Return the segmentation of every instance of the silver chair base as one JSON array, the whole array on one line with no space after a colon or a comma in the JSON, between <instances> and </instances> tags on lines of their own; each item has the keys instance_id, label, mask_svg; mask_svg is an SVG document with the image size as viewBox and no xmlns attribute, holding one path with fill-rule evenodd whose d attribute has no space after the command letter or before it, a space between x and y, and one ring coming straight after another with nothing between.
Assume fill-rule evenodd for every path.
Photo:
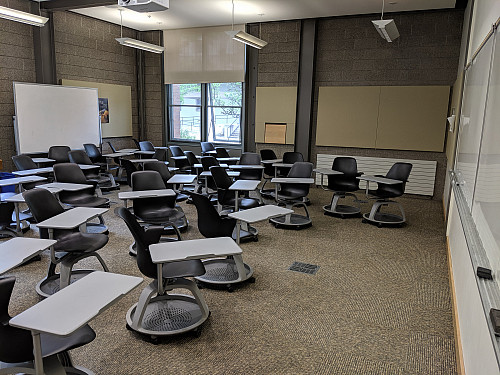
<instances>
[{"instance_id":1,"label":"silver chair base","mask_svg":"<svg viewBox=\"0 0 500 375\"><path fill-rule=\"evenodd\" d=\"M232 293L233 289L232 284L241 283L247 281L252 282L256 281L253 277L253 268L247 264L244 263L241 255L236 255L232 257L203 260L203 264L207 273L203 275L195 277L196 280L205 284L209 284L223 286L225 285L227 290Z\"/></svg>"},{"instance_id":2,"label":"silver chair base","mask_svg":"<svg viewBox=\"0 0 500 375\"><path fill-rule=\"evenodd\" d=\"M367 222L375 224L381 227L385 224L386 225L401 225L406 222L405 213L402 207L399 203L395 201L385 200L379 200L374 203L370 212L363 215L363 222ZM381 208L390 205L397 205L400 211L400 215L392 213L385 213L381 212Z\"/></svg>"},{"instance_id":3,"label":"silver chair base","mask_svg":"<svg viewBox=\"0 0 500 375\"><path fill-rule=\"evenodd\" d=\"M309 217L293 213L288 215L278 217L270 219L270 223L274 224L278 228L300 229L309 228L312 224L312 220Z\"/></svg>"},{"instance_id":4,"label":"silver chair base","mask_svg":"<svg viewBox=\"0 0 500 375\"><path fill-rule=\"evenodd\" d=\"M48 297L58 292L61 288L61 274L57 274L45 278L38 282L36 286L36 290L37 294L44 298ZM96 270L71 270L70 285L76 281L77 281L91 273Z\"/></svg>"},{"instance_id":5,"label":"silver chair base","mask_svg":"<svg viewBox=\"0 0 500 375\"><path fill-rule=\"evenodd\" d=\"M126 318L127 322L127 328L145 335L149 335L154 344L159 336L168 336L182 333L197 329L209 316L209 309L195 282L181 278L175 280L170 284L166 286L167 290L182 288L189 290L193 295L173 294L154 295L158 293L157 279L150 283L143 291L140 296L139 301L128 310Z\"/></svg>"},{"instance_id":6,"label":"silver chair base","mask_svg":"<svg viewBox=\"0 0 500 375\"><path fill-rule=\"evenodd\" d=\"M347 216L359 215L361 212L361 208L357 199L356 195L351 193L334 193L331 201L330 205L323 206L323 210L324 210L326 214L339 216L343 218ZM340 199L344 199L349 196L354 198L354 202L356 202L358 206L354 206L342 204L338 203Z\"/></svg>"}]
</instances>

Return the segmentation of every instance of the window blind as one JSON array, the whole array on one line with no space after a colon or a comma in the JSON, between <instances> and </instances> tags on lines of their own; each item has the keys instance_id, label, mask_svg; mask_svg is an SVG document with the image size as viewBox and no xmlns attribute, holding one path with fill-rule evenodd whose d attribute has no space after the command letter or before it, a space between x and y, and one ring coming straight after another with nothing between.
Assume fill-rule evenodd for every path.
<instances>
[{"instance_id":1,"label":"window blind","mask_svg":"<svg viewBox=\"0 0 500 375\"><path fill-rule=\"evenodd\" d=\"M224 82L243 82L245 74L245 45L230 38L224 31L231 31L231 26L211 27L169 30L164 30L164 43L165 47L164 60L165 84ZM244 25L235 25L234 30L244 30Z\"/></svg>"}]
</instances>

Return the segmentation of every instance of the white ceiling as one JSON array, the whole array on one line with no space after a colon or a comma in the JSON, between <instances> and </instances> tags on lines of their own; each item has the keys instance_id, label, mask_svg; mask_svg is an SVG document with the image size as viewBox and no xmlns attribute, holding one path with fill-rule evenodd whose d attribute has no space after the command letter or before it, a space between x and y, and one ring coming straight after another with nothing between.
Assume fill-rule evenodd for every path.
<instances>
[{"instance_id":1,"label":"white ceiling","mask_svg":"<svg viewBox=\"0 0 500 375\"><path fill-rule=\"evenodd\" d=\"M235 8L235 24L306 18L363 14L380 13L382 8L382 0L234 0ZM123 12L123 25L141 31L164 29L172 29L231 24L231 13L232 9L231 0L170 0L170 7L167 11L148 13L139 13L125 8ZM456 0L386 0L385 7L385 12L398 12L431 9L454 8ZM74 10L75 12L120 25L120 14L118 5L97 7Z\"/></svg>"}]
</instances>

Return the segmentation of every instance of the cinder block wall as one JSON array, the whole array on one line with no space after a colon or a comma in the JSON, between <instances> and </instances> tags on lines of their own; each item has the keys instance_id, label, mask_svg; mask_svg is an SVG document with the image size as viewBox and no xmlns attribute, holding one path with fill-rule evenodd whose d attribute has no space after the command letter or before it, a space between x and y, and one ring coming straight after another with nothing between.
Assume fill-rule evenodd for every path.
<instances>
[{"instance_id":1,"label":"cinder block wall","mask_svg":"<svg viewBox=\"0 0 500 375\"><path fill-rule=\"evenodd\" d=\"M463 16L463 10L446 10L386 14L385 18L394 18L401 35L398 39L391 43L382 40L371 23L372 19L378 19L379 15L322 18L318 20L313 115L312 144L311 161L315 162L318 153L431 160L437 161L438 165L434 198L441 199L444 186L444 179L446 171L446 157L444 152L427 152L331 147L315 147L318 91L320 86L423 85L453 85L457 75ZM258 69L258 86L293 86L297 84L299 50L300 22L296 21L263 23L260 37L270 43L259 52ZM280 154L294 147L279 145L258 144L256 149L271 148Z\"/></svg>"},{"instance_id":2,"label":"cinder block wall","mask_svg":"<svg viewBox=\"0 0 500 375\"><path fill-rule=\"evenodd\" d=\"M134 139L138 137L137 88L136 59L136 49L120 45L114 38L120 37L120 26L70 12L54 12L54 32L56 59L56 72L58 81L66 79L124 85L132 87L132 122ZM110 150L105 142L109 140L116 149L135 147L132 141L128 138L111 138L103 140L103 150L106 152ZM123 27L123 36L136 38L136 31Z\"/></svg>"},{"instance_id":3,"label":"cinder block wall","mask_svg":"<svg viewBox=\"0 0 500 375\"><path fill-rule=\"evenodd\" d=\"M0 19L0 158L3 162L3 170L8 171L12 170L12 165L11 156L15 154L15 143L12 117L15 113L13 95L13 82L17 81L22 82L34 82L36 79L34 55L32 26L3 19ZM30 11L28 2L19 0L0 0L0 5L5 6L24 11Z\"/></svg>"}]
</instances>

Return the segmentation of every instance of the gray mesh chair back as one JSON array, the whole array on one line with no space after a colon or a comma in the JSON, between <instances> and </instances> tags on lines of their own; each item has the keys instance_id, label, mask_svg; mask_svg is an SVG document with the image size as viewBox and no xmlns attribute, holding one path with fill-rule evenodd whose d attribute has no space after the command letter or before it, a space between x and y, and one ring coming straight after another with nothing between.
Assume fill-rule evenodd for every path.
<instances>
[{"instance_id":1,"label":"gray mesh chair back","mask_svg":"<svg viewBox=\"0 0 500 375\"><path fill-rule=\"evenodd\" d=\"M68 155L69 151L71 151L70 147L66 146L51 146L49 149L48 154L48 158L53 159L54 159L56 164L59 163L65 163L69 162L69 158Z\"/></svg>"},{"instance_id":2,"label":"gray mesh chair back","mask_svg":"<svg viewBox=\"0 0 500 375\"><path fill-rule=\"evenodd\" d=\"M139 144L140 150L143 151L155 151L155 149L153 145L150 141L140 141Z\"/></svg>"}]
</instances>

